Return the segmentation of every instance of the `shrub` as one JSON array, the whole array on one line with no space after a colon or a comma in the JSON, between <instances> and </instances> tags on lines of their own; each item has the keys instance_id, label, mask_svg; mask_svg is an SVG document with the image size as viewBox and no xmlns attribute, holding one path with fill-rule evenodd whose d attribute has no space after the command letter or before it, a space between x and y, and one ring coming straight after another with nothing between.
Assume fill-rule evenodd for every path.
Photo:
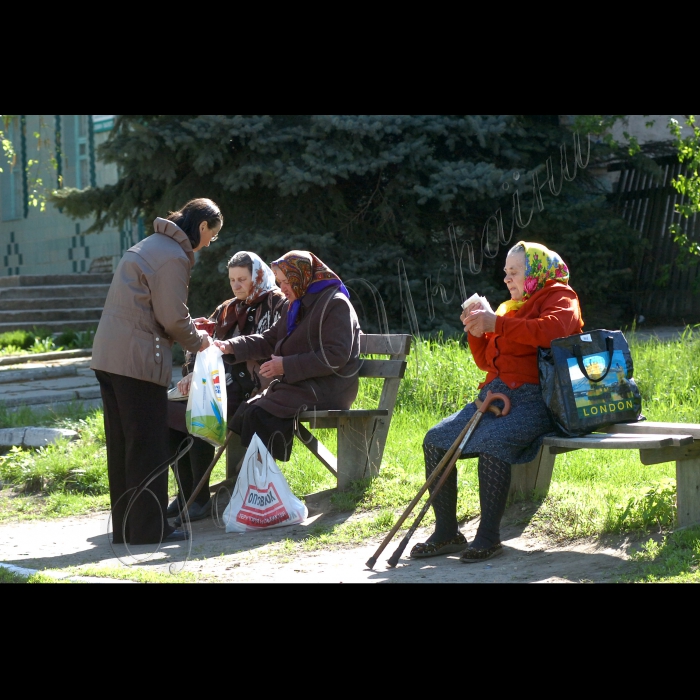
<instances>
[{"instance_id":1,"label":"shrub","mask_svg":"<svg viewBox=\"0 0 700 700\"><path fill-rule=\"evenodd\" d=\"M33 346L36 336L33 332L24 330L17 330L13 331L8 331L0 334L0 348L5 348L11 346L21 349L28 349Z\"/></svg>"},{"instance_id":2,"label":"shrub","mask_svg":"<svg viewBox=\"0 0 700 700\"><path fill-rule=\"evenodd\" d=\"M56 336L55 341L56 346L61 346L70 349L81 349L92 348L93 345L96 328L91 328L86 330L75 330L69 329L62 332Z\"/></svg>"}]
</instances>

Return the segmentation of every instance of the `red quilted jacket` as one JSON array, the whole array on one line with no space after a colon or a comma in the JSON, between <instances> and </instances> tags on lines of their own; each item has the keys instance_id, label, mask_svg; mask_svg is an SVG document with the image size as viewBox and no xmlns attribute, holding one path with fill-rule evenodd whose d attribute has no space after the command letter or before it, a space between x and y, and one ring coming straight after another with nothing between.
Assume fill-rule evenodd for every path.
<instances>
[{"instance_id":1,"label":"red quilted jacket","mask_svg":"<svg viewBox=\"0 0 700 700\"><path fill-rule=\"evenodd\" d=\"M578 298L572 287L549 279L544 288L533 294L521 308L497 318L495 331L477 338L468 333L468 342L477 366L488 373L479 388L498 377L511 388L516 388L525 383L539 384L537 357L537 347L549 347L554 339L582 332L583 325Z\"/></svg>"}]
</instances>

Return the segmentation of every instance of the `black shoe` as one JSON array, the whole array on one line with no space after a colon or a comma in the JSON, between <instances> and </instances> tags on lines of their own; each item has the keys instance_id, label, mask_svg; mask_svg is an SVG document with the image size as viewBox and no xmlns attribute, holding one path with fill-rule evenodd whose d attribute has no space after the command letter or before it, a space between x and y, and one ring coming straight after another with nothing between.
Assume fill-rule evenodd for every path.
<instances>
[{"instance_id":1,"label":"black shoe","mask_svg":"<svg viewBox=\"0 0 700 700\"><path fill-rule=\"evenodd\" d=\"M201 506L196 503L196 502L191 505L188 510L188 517L191 523L209 517L211 513L211 498L205 505ZM178 516L174 521L174 525L179 528L182 524L182 517L178 515Z\"/></svg>"},{"instance_id":2,"label":"black shoe","mask_svg":"<svg viewBox=\"0 0 700 700\"><path fill-rule=\"evenodd\" d=\"M173 518L179 516L181 507L180 502L177 496L168 506L166 510L166 518Z\"/></svg>"},{"instance_id":3,"label":"black shoe","mask_svg":"<svg viewBox=\"0 0 700 700\"><path fill-rule=\"evenodd\" d=\"M163 543L168 543L178 541L188 540L190 536L189 537L189 532L177 529L171 533L163 539Z\"/></svg>"}]
</instances>

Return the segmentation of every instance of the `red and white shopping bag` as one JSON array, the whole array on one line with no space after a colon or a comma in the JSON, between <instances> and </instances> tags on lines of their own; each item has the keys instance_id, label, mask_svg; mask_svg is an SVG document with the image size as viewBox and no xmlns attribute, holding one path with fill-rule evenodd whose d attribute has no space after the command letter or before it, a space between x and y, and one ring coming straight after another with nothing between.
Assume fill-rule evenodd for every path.
<instances>
[{"instance_id":1,"label":"red and white shopping bag","mask_svg":"<svg viewBox=\"0 0 700 700\"><path fill-rule=\"evenodd\" d=\"M245 532L297 524L303 522L309 514L305 504L293 494L284 476L260 438L255 433L245 455L233 494L223 514L223 520L226 532Z\"/></svg>"}]
</instances>

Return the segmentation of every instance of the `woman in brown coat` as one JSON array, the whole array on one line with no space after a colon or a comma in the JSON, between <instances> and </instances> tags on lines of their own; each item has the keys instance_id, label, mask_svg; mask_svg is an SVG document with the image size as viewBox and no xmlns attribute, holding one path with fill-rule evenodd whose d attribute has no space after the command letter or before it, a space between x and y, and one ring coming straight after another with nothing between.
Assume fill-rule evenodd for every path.
<instances>
[{"instance_id":1,"label":"woman in brown coat","mask_svg":"<svg viewBox=\"0 0 700 700\"><path fill-rule=\"evenodd\" d=\"M240 250L228 261L228 274L234 297L220 304L208 319L195 319L214 323L213 339L223 340L244 335L259 334L269 329L278 320L287 301L284 295L277 285L272 271L257 254ZM168 507L167 517L177 517L175 525L180 526L179 512L206 473L216 451L212 444L195 437L192 447L179 461L178 474L182 491ZM236 362L232 355L224 355L227 402L227 415L232 416L241 404L268 386L271 380L259 376L260 361ZM171 454L175 453L179 444L187 437L184 401L170 401L169 416ZM188 516L191 521L207 518L211 510L208 479L188 510ZM182 370L183 378L177 385L181 394L185 396L189 394L195 360L195 353L187 353Z\"/></svg>"},{"instance_id":2,"label":"woman in brown coat","mask_svg":"<svg viewBox=\"0 0 700 700\"><path fill-rule=\"evenodd\" d=\"M91 365L99 382L103 401L113 533L113 542L135 545L187 539L187 534L170 526L166 520L168 465L167 389L171 381L172 365L171 345L177 340L187 351L196 352L210 345L209 335L195 328L186 306L191 269L194 264L194 254L216 239L224 221L218 206L209 199L194 199L166 218L155 218L154 233L125 252L115 272L94 341Z\"/></svg>"},{"instance_id":3,"label":"woman in brown coat","mask_svg":"<svg viewBox=\"0 0 700 700\"><path fill-rule=\"evenodd\" d=\"M241 436L242 445L247 446L256 432L277 461L287 461L292 454L294 416L303 410L349 409L358 392L359 350L360 328L356 313L349 301L349 293L338 276L313 254L307 251L293 250L270 264L278 283L289 302L280 319L268 330L260 334L237 337L224 342L213 341L225 353L233 354L237 362L270 357L260 368L260 376L272 381L261 395L243 403L229 422L230 428Z\"/></svg>"}]
</instances>

